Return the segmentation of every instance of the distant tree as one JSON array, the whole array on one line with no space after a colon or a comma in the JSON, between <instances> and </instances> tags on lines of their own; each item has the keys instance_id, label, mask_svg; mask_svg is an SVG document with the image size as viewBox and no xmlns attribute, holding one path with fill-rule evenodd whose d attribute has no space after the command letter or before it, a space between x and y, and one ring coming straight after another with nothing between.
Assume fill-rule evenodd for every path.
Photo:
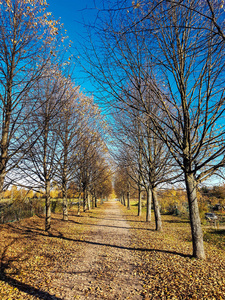
<instances>
[{"instance_id":1,"label":"distant tree","mask_svg":"<svg viewBox=\"0 0 225 300\"><path fill-rule=\"evenodd\" d=\"M128 175L124 167L122 166L118 166L118 167L115 174L114 189L115 192L117 197L123 205L126 205L126 196L127 190L128 192L127 185Z\"/></svg>"},{"instance_id":2,"label":"distant tree","mask_svg":"<svg viewBox=\"0 0 225 300\"><path fill-rule=\"evenodd\" d=\"M97 192L96 187L98 181L100 185L102 173L106 168L105 159L104 160L106 146L103 138L106 124L104 119L101 115L98 106L94 104L93 99L86 97L86 101L82 102L85 109L81 111L84 116L82 123L82 140L77 150L76 156L77 158L76 179L76 183L78 187L79 191L83 193L83 210L85 211L90 208L89 195L91 191L97 196Z\"/></svg>"},{"instance_id":3,"label":"distant tree","mask_svg":"<svg viewBox=\"0 0 225 300\"><path fill-rule=\"evenodd\" d=\"M74 178L74 174L77 166L76 162L78 147L82 140L82 130L85 130L82 126L82 113L85 108L81 109L82 101L82 96L80 95L78 87L73 86L72 82L68 82L67 89L63 97L63 104L58 112L58 117L61 121L57 123L56 130L58 145L56 154L57 170L57 179L62 191L63 205L63 220L68 220L68 214L67 193L70 182L73 182Z\"/></svg>"},{"instance_id":4,"label":"distant tree","mask_svg":"<svg viewBox=\"0 0 225 300\"><path fill-rule=\"evenodd\" d=\"M90 188L90 192L93 198L93 200L100 196L101 200L101 204L103 203L103 199L104 199L108 198L112 191L112 173L108 163L107 163L105 158L103 154L96 162L95 166L93 166L93 169ZM94 207L98 207L96 201L94 206Z\"/></svg>"},{"instance_id":5,"label":"distant tree","mask_svg":"<svg viewBox=\"0 0 225 300\"><path fill-rule=\"evenodd\" d=\"M116 133L115 137L119 148L116 158L119 163L123 163L129 178L146 191L147 197L146 220L148 223L151 219L151 203L153 203L156 227L157 230L162 230L162 225L160 213L160 208L157 193L157 188L163 184L170 183L180 177L175 166L175 162L164 142L157 137L153 130L153 125L150 118L144 114L137 113L137 111L129 108L123 109L122 108L126 107L121 104L120 108L115 115L115 122L114 126ZM148 95L145 95L145 106L151 105L149 109L153 110L154 108L150 100L148 104Z\"/></svg>"}]
</instances>

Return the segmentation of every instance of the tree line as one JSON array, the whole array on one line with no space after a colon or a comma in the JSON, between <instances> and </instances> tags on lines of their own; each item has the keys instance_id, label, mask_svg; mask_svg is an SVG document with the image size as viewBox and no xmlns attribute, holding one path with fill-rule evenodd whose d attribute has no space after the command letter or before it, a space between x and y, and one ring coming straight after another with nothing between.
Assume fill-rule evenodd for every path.
<instances>
[{"instance_id":1,"label":"tree line","mask_svg":"<svg viewBox=\"0 0 225 300\"><path fill-rule=\"evenodd\" d=\"M157 188L165 185L170 182L181 181L185 183L187 193L193 248L193 257L205 259L203 240L203 235L199 213L197 189L199 184L215 175L223 176L223 169L225 161L225 137L224 118L225 114L224 79L224 18L225 14L223 5L223 1L163 0L150 1L146 0L130 2L131 1L106 1L104 7L99 12L99 17L89 31L89 36L95 35L95 39L90 39L93 51L82 57L91 66L85 70L93 77L97 89L106 95L105 102L113 109L113 134L116 138L120 149L114 152L119 165L119 173L123 172L127 173L127 182L126 186L130 186L131 181L137 185L140 192L144 188L148 195L147 218L149 218L151 198L152 199L157 222L156 228L161 229L160 217L158 213ZM120 189L121 194L126 190ZM97 51L100 44L101 51Z\"/></svg>"},{"instance_id":2,"label":"tree line","mask_svg":"<svg viewBox=\"0 0 225 300\"><path fill-rule=\"evenodd\" d=\"M54 183L61 187L63 202L63 219L68 220L67 194L69 186L75 184L80 198L83 194L83 210L90 208L89 194L96 198L107 196L110 192L110 180L111 176L107 156L107 148L104 139L105 122L98 107L94 102L92 97L85 95L72 79L72 70L71 57L68 51L70 44L60 23L54 19L50 12L47 12L47 4L45 0L9 0L0 2L0 116L1 122L0 135L1 139L0 150L0 190L2 197L4 191L12 185L16 185L29 191L43 192L45 196L45 231L49 230L51 226L51 216L50 193Z\"/></svg>"}]
</instances>

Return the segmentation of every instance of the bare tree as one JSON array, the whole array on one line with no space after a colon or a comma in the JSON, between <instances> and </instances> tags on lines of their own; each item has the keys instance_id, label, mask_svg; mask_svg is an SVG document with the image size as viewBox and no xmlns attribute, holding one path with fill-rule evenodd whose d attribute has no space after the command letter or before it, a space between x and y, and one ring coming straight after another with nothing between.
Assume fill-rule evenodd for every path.
<instances>
[{"instance_id":1,"label":"bare tree","mask_svg":"<svg viewBox=\"0 0 225 300\"><path fill-rule=\"evenodd\" d=\"M158 55L154 57L160 71L163 76L165 85L169 88L159 91L156 86L154 92L160 108L167 115L164 120L149 112L157 133L167 146L180 167L184 173L189 205L190 217L193 245L193 256L200 258L204 258L203 236L201 228L201 221L199 215L197 197L197 183L209 177L219 168L224 165L224 128L217 127L224 117L224 85L222 84L224 75L224 62L220 51L214 51L214 43L217 38L209 31L204 30L199 32L194 29L196 25L200 27L204 21L196 14L187 9L182 6L170 7L169 13L165 13L165 8L162 4L159 8L158 13L162 13L164 17L155 14L151 16L151 20L157 25L157 34L153 33L157 45ZM207 40L207 45L203 44ZM196 5L192 2L192 6Z\"/></svg>"},{"instance_id":2,"label":"bare tree","mask_svg":"<svg viewBox=\"0 0 225 300\"><path fill-rule=\"evenodd\" d=\"M25 150L28 149L28 143L29 137L23 135L21 128L27 124L29 115L35 104L35 99L28 98L28 94L35 82L39 79L52 55L55 45L56 36L59 30L57 22L52 19L50 15L44 13L46 6L43 1L39 0L32 1L20 0L1 1L0 14L0 82L1 86L0 93L0 119L1 123L0 134L1 147L0 156L0 191L3 190L6 175L12 170L22 158ZM27 101L30 101L30 112L27 108ZM32 136L32 129L30 133Z\"/></svg>"},{"instance_id":3,"label":"bare tree","mask_svg":"<svg viewBox=\"0 0 225 300\"><path fill-rule=\"evenodd\" d=\"M156 136L164 142L184 175L188 198L193 247L193 255L198 258L205 258L201 225L198 208L197 193L197 184L208 178L224 165L224 128L223 124L224 112L224 43L220 43L221 39L221 34L214 34L215 22L209 22L209 18L205 18L207 13L201 16L198 6L199 1L156 1L151 3L147 0L134 6L130 9L115 8L107 11L107 17L100 20L105 20L99 37L103 49L99 55L94 47L96 59L88 60L92 64L88 74L93 76L99 87L108 92L108 100L115 105L119 102L125 102L126 105L144 113L151 119ZM151 99L149 99L153 106L157 105L157 115L146 103L144 95L146 90L151 90ZM222 18L217 17L216 22L221 22ZM138 90L138 95L133 93L134 89Z\"/></svg>"},{"instance_id":4,"label":"bare tree","mask_svg":"<svg viewBox=\"0 0 225 300\"><path fill-rule=\"evenodd\" d=\"M129 190L128 189L127 183L128 181L128 174L126 169L122 164L118 164L114 177L115 177L114 182L114 190L121 203L125 206L126 204L126 195Z\"/></svg>"},{"instance_id":5,"label":"bare tree","mask_svg":"<svg viewBox=\"0 0 225 300\"><path fill-rule=\"evenodd\" d=\"M103 159L105 154L106 146L103 138L105 129L104 130L105 124L104 117L101 115L100 110L96 104L94 103L92 98L82 96L81 106L82 104L84 109L81 109L81 114L83 115L82 126L82 140L78 148L76 153L77 159L76 182L79 187L80 193L82 190L83 196L83 208L85 212L88 207L89 210L90 206L88 195L92 190L96 197L97 193L96 184L98 181L100 185L100 180L103 170L105 170L105 160Z\"/></svg>"},{"instance_id":6,"label":"bare tree","mask_svg":"<svg viewBox=\"0 0 225 300\"><path fill-rule=\"evenodd\" d=\"M33 134L29 141L32 145L29 152L25 156L19 167L23 175L21 180L21 174L18 180L26 186L30 186L37 190L44 190L45 198L45 209L46 211L45 226L46 231L50 230L51 224L51 218L50 195L51 185L56 175L57 168L56 164L57 152L60 151L59 144L59 140L57 136L57 130L58 125L61 121L59 112L63 106L68 85L68 80L63 77L60 71L56 68L52 67L48 72L45 77L36 82L35 87L33 90L34 96L39 100L37 103L35 108L32 113L32 127L36 128L35 134ZM29 128L25 128L25 132L29 132Z\"/></svg>"},{"instance_id":7,"label":"bare tree","mask_svg":"<svg viewBox=\"0 0 225 300\"><path fill-rule=\"evenodd\" d=\"M135 182L138 187L139 185L146 191L147 197L146 222L149 222L151 218L151 202L153 202L154 213L155 215L156 230L162 230L162 225L160 213L160 208L157 195L157 187L173 182L180 176L174 166L175 162L163 141L157 137L153 130L153 125L150 118L147 116L138 114L137 111L127 107L127 109L122 109L115 114L116 115L117 125L115 122L114 127L117 126L116 139L118 147L120 148L119 153L116 158L119 163L124 165L131 180ZM148 106L147 102L149 97L145 94L146 100L146 106ZM153 108L151 102L149 102L152 110ZM120 107L125 107L122 103Z\"/></svg>"},{"instance_id":8,"label":"bare tree","mask_svg":"<svg viewBox=\"0 0 225 300\"><path fill-rule=\"evenodd\" d=\"M63 104L60 109L57 116L61 119L59 123L58 121L56 129L58 142L59 143L56 155L57 167L57 180L62 189L63 207L63 220L68 220L67 192L70 182L73 182L76 171L77 165L77 154L78 148L82 140L84 133L85 128L83 120L82 112L86 111L84 107L81 108L82 102L81 103L82 97L78 87L74 87L72 83L68 83L66 92L63 97Z\"/></svg>"},{"instance_id":9,"label":"bare tree","mask_svg":"<svg viewBox=\"0 0 225 300\"><path fill-rule=\"evenodd\" d=\"M204 22L198 26L195 27L195 30L201 31L202 30L210 31L213 35L216 35L220 37L220 38L214 46L217 47L221 44L225 42L225 27L224 18L225 12L224 1L222 0L208 0L204 1L200 0L194 2L188 1L183 1L167 0L167 2L173 4L173 6L182 6L186 9L199 15L199 16Z\"/></svg>"}]
</instances>

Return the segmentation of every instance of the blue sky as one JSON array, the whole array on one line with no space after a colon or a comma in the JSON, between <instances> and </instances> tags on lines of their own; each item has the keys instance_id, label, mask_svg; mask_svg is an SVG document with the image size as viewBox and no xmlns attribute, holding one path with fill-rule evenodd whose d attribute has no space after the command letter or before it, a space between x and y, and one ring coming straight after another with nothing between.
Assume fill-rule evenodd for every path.
<instances>
[{"instance_id":1,"label":"blue sky","mask_svg":"<svg viewBox=\"0 0 225 300\"><path fill-rule=\"evenodd\" d=\"M85 29L83 25L84 23L88 23L94 21L98 10L94 7L100 7L101 0L47 0L48 5L49 3L48 11L52 13L55 19L60 19L60 23L64 23L64 29L67 30L67 35L69 36L69 40L73 40L73 46L76 47L78 46L78 42L81 38L79 37L85 35ZM93 89L89 82L82 79L83 76L81 76L79 70L75 70L74 74L75 78L75 83L80 85L81 83L81 88L87 92ZM71 52L73 53L73 48L71 48Z\"/></svg>"},{"instance_id":2,"label":"blue sky","mask_svg":"<svg viewBox=\"0 0 225 300\"><path fill-rule=\"evenodd\" d=\"M70 39L76 38L82 33L83 29L82 22L83 24L83 19L87 22L94 19L96 11L95 6L101 1L85 0L47 0L48 5L49 3L48 11L52 12L56 19L60 18L62 23L64 23L64 27L68 32Z\"/></svg>"}]
</instances>

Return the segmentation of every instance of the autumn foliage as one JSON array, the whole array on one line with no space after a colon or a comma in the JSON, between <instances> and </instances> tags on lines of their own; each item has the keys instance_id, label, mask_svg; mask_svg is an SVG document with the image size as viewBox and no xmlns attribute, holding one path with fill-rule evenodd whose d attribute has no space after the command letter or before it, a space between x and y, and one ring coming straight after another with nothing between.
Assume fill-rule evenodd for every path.
<instances>
[{"instance_id":1,"label":"autumn foliage","mask_svg":"<svg viewBox=\"0 0 225 300\"><path fill-rule=\"evenodd\" d=\"M118 202L108 202L91 212L77 216L70 210L70 222L62 222L60 214L53 214L51 232L45 232L43 219L36 216L11 224L0 225L1 235L0 253L1 257L0 290L1 300L18 299L67 299L83 297L97 297L101 299L117 299L122 300L128 297L136 299L224 299L225 289L224 230L216 233L205 228L205 245L207 260L197 260L191 256L192 249L190 227L187 221L181 220L178 216L163 215L163 232L155 232L153 223L146 224L145 218L136 217L136 206L129 211ZM216 235L220 235L219 240L211 239Z\"/></svg>"}]
</instances>

